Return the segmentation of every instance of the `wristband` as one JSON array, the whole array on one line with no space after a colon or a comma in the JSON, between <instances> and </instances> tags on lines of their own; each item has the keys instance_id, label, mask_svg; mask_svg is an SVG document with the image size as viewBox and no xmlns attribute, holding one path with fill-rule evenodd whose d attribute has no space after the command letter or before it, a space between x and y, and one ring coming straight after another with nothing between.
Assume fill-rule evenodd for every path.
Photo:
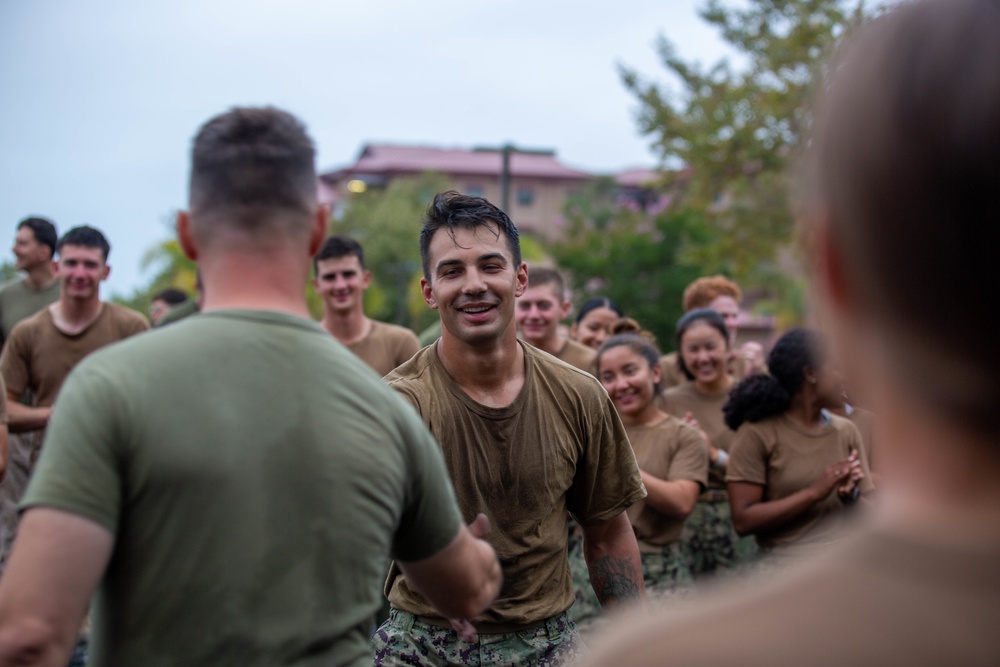
<instances>
[{"instance_id":1,"label":"wristband","mask_svg":"<svg viewBox=\"0 0 1000 667\"><path fill-rule=\"evenodd\" d=\"M713 465L717 468L721 468L726 467L729 456L724 450L718 449L718 457L716 461Z\"/></svg>"}]
</instances>

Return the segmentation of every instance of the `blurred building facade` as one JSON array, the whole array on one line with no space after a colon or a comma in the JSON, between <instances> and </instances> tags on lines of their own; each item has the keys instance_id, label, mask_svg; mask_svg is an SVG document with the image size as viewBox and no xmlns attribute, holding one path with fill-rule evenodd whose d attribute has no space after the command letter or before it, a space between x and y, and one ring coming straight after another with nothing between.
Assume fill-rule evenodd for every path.
<instances>
[{"instance_id":1,"label":"blurred building facade","mask_svg":"<svg viewBox=\"0 0 1000 667\"><path fill-rule=\"evenodd\" d=\"M320 174L319 192L321 201L331 207L335 216L343 209L352 193L386 187L393 179L417 176L429 172L441 174L450 179L452 188L465 194L481 196L502 207L502 182L504 149L472 149L380 144L367 144L352 165ZM554 151L523 151L509 149L508 172L508 213L520 231L548 238L558 236L566 198L578 192L583 185L599 175L568 166L559 161ZM622 173L623 196L642 202L651 199L657 172L646 170L632 170Z\"/></svg>"}]
</instances>

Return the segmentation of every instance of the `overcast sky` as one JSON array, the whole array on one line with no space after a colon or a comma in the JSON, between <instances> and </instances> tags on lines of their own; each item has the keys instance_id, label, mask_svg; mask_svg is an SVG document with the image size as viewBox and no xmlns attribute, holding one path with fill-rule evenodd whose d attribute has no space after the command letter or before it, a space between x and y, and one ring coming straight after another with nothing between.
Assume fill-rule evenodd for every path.
<instances>
[{"instance_id":1,"label":"overcast sky","mask_svg":"<svg viewBox=\"0 0 1000 667\"><path fill-rule=\"evenodd\" d=\"M3 0L0 4L0 219L4 224L0 245L7 259L17 221L32 213L53 218L61 231L86 222L104 230L112 244L112 273L105 294L127 295L153 276L139 266L145 250L170 236L169 213L184 206L190 140L201 122L233 105L272 104L289 110L305 122L317 145L321 171L351 163L365 142L384 142L467 147L511 141L522 147L555 149L560 159L571 166L604 172L657 164L646 137L639 136L634 119L636 104L622 86L615 65L625 63L656 79L665 79L652 45L661 32L674 41L683 56L710 64L727 53L717 36L697 17L695 0L621 0L617 2L405 0L350 2L335 0L139 0Z\"/></svg>"}]
</instances>

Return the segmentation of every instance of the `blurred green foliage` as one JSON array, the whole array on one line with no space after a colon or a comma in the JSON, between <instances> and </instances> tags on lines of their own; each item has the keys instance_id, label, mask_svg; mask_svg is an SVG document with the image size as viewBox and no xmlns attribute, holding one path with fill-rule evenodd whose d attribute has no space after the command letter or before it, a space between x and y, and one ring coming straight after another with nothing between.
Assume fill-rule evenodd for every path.
<instances>
[{"instance_id":1,"label":"blurred green foliage","mask_svg":"<svg viewBox=\"0 0 1000 667\"><path fill-rule=\"evenodd\" d=\"M793 217L789 203L794 189L794 165L809 128L808 104L830 53L849 30L861 23L867 14L862 2L855 0L751 0L729 7L720 0L708 0L699 13L735 51L740 67L733 67L727 58L709 67L682 59L668 38L660 35L656 50L669 78L666 82L651 81L629 66L618 68L624 84L639 102L637 118L640 131L649 137L667 171L661 187L673 195L677 212L696 211L712 240L693 248L689 259L704 267L704 273L723 272L748 287L768 287L775 297L768 306L786 320L802 315L800 280L795 277Z\"/></svg>"}]
</instances>

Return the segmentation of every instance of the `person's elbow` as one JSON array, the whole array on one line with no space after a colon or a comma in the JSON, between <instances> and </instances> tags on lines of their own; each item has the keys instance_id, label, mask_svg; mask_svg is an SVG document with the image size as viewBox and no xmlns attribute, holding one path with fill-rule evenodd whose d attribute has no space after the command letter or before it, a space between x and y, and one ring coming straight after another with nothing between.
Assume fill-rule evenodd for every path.
<instances>
[{"instance_id":1,"label":"person's elbow","mask_svg":"<svg viewBox=\"0 0 1000 667\"><path fill-rule=\"evenodd\" d=\"M61 645L60 634L54 626L40 619L30 618L19 618L0 620L0 666L15 665L43 665L60 663L54 657L65 653L68 661L69 650Z\"/></svg>"},{"instance_id":2,"label":"person's elbow","mask_svg":"<svg viewBox=\"0 0 1000 667\"><path fill-rule=\"evenodd\" d=\"M731 507L731 517L734 529L739 536L744 537L756 533L756 527L752 521L748 519L748 514L745 510Z\"/></svg>"},{"instance_id":3,"label":"person's elbow","mask_svg":"<svg viewBox=\"0 0 1000 667\"><path fill-rule=\"evenodd\" d=\"M697 504L698 494L696 491L695 493L686 495L683 497L677 508L677 516L681 519L686 519L693 511Z\"/></svg>"}]
</instances>

